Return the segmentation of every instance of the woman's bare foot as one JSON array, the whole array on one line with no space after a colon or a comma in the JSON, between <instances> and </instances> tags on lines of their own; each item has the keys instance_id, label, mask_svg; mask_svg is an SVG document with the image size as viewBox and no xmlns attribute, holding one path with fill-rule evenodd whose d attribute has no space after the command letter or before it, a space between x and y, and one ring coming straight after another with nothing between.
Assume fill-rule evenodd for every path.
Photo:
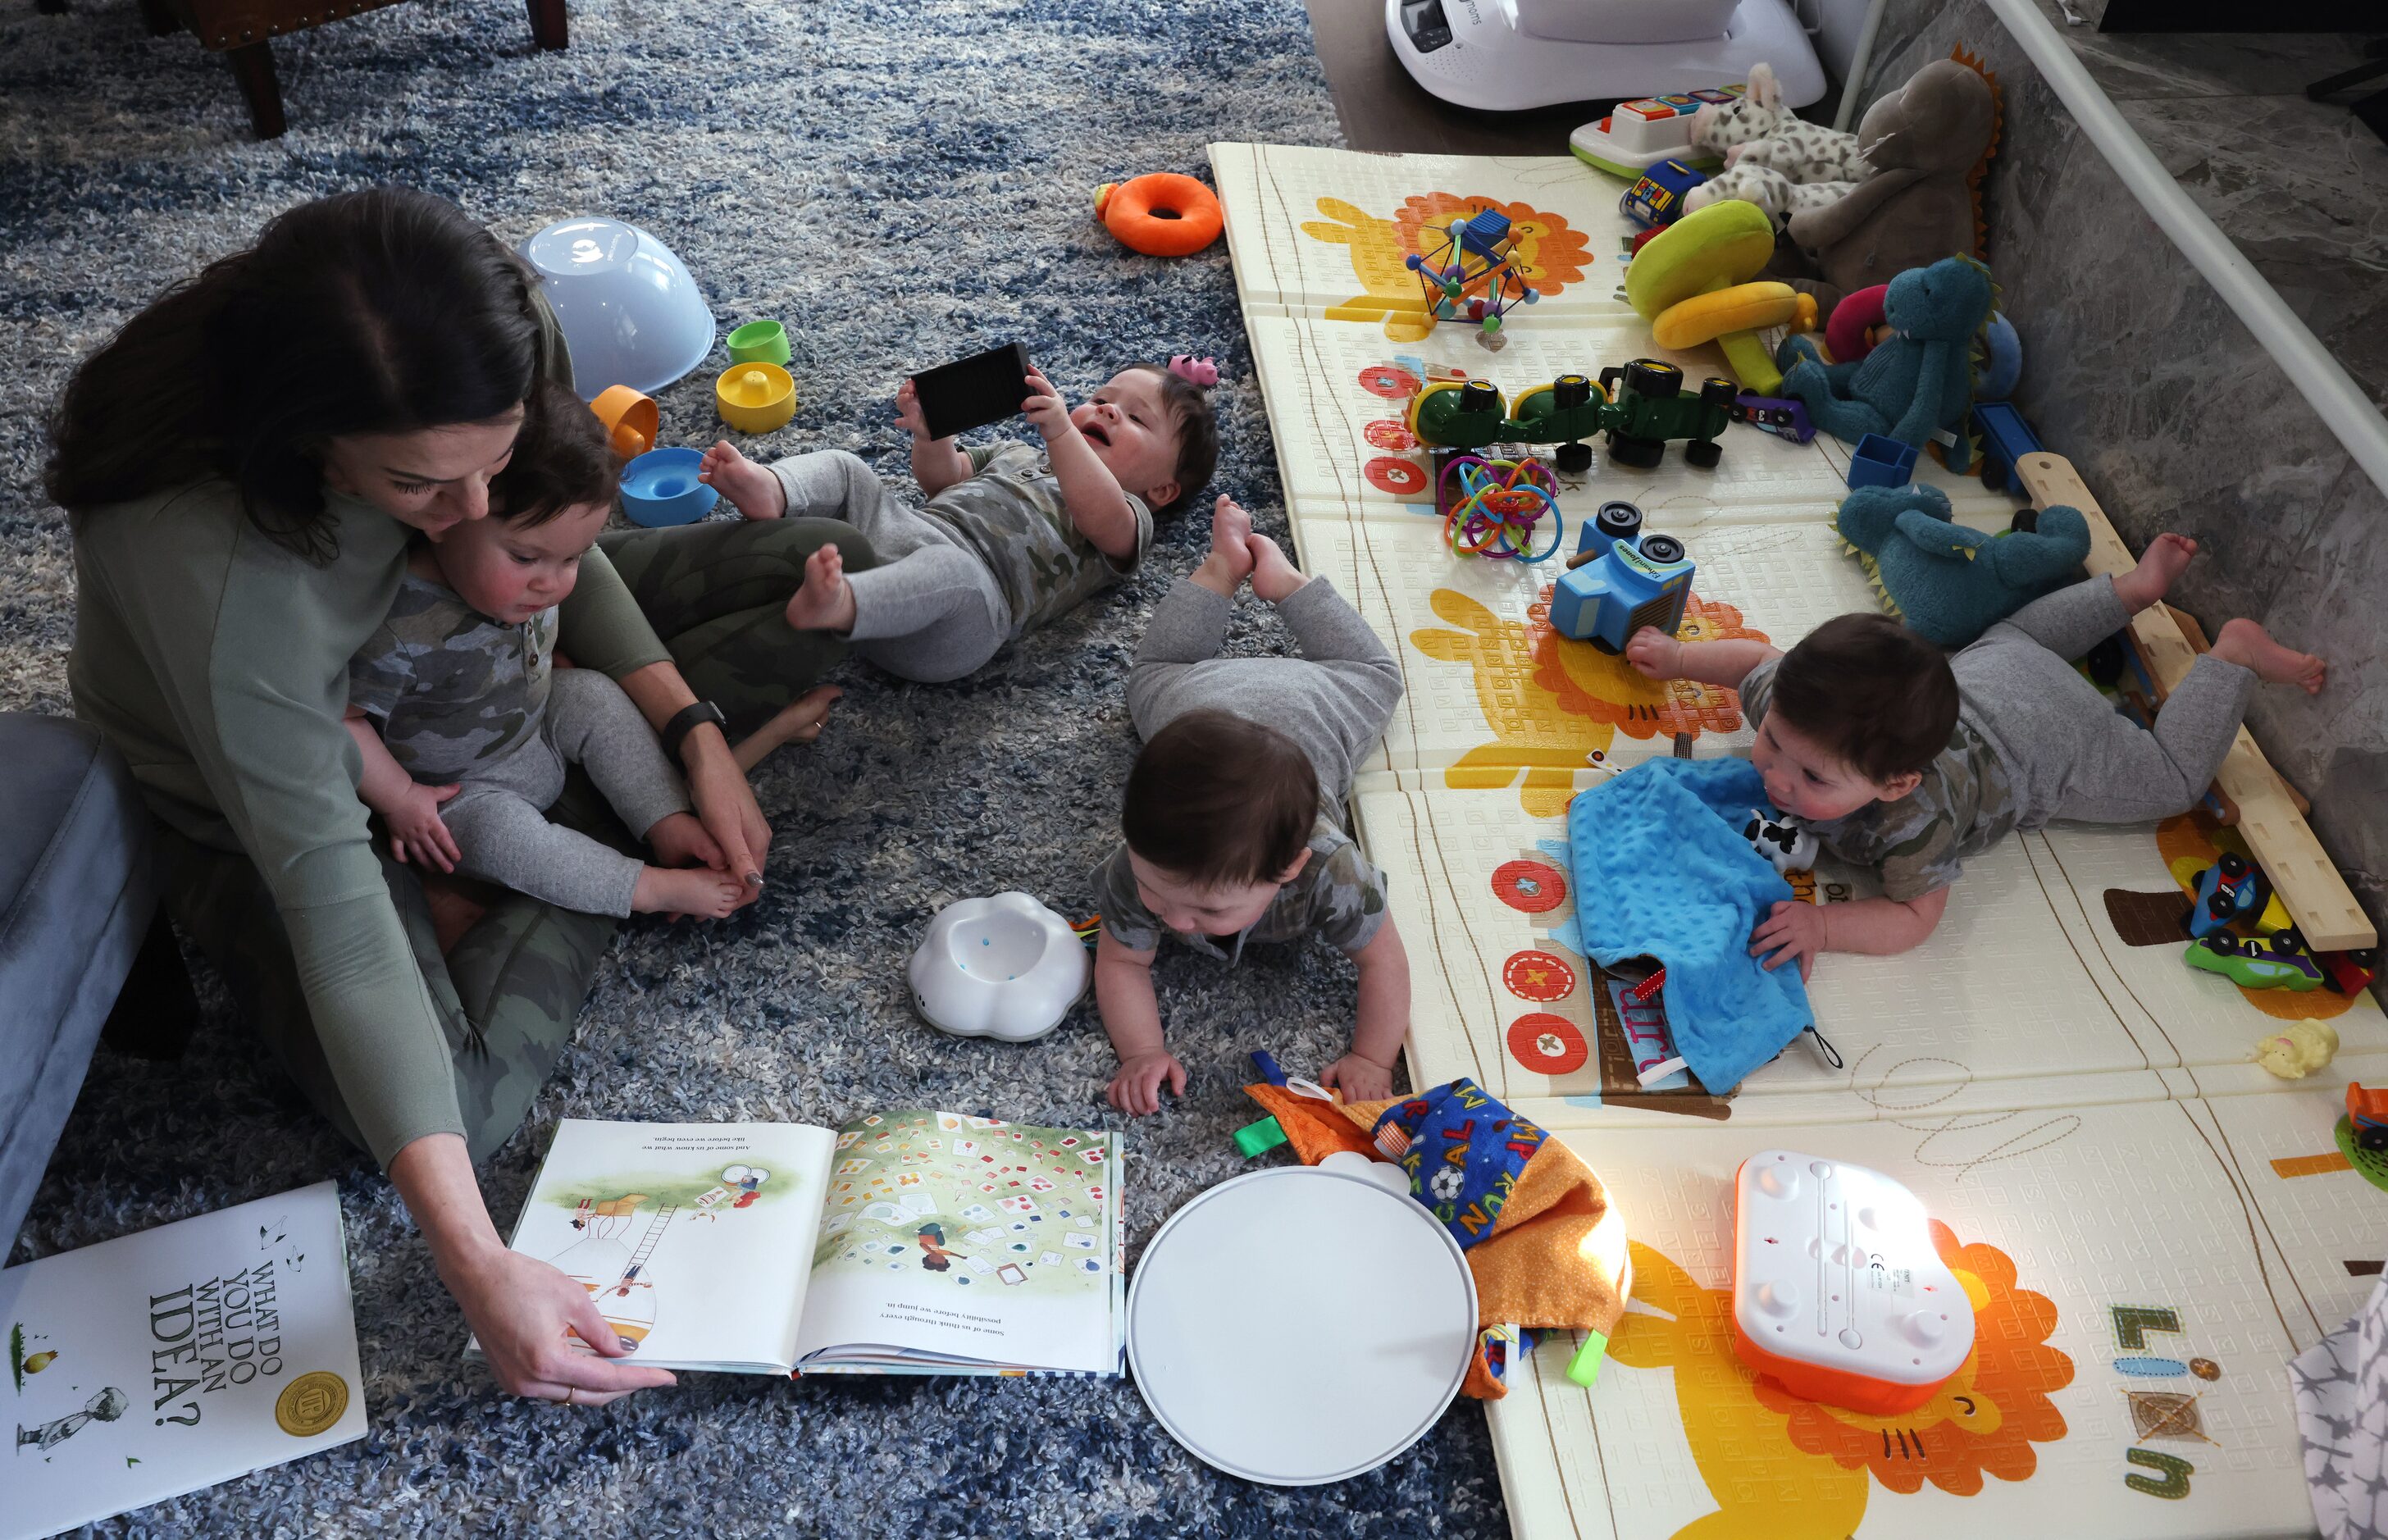
<instances>
[{"instance_id":1,"label":"woman's bare foot","mask_svg":"<svg viewBox=\"0 0 2388 1540\"><path fill-rule=\"evenodd\" d=\"M726 440L719 440L702 456L698 476L699 480L716 488L745 518L752 520L779 518L785 514L786 490L775 474L747 459L735 446Z\"/></svg>"},{"instance_id":2,"label":"woman's bare foot","mask_svg":"<svg viewBox=\"0 0 2388 1540\"><path fill-rule=\"evenodd\" d=\"M650 866L643 868L635 887L631 906L634 912L722 918L736 910L746 893L743 882L710 868L670 869Z\"/></svg>"},{"instance_id":3,"label":"woman's bare foot","mask_svg":"<svg viewBox=\"0 0 2388 1540\"><path fill-rule=\"evenodd\" d=\"M1271 604L1281 603L1308 582L1309 579L1290 563L1277 544L1266 536L1251 535L1248 541L1255 558L1251 579L1255 595Z\"/></svg>"},{"instance_id":4,"label":"woman's bare foot","mask_svg":"<svg viewBox=\"0 0 2388 1540\"><path fill-rule=\"evenodd\" d=\"M751 772L761 760L781 745L793 742L811 742L819 736L832 703L843 695L842 688L822 685L806 694L776 714L754 733L733 745L733 757L743 771Z\"/></svg>"},{"instance_id":5,"label":"woman's bare foot","mask_svg":"<svg viewBox=\"0 0 2388 1540\"><path fill-rule=\"evenodd\" d=\"M2258 622L2242 617L2224 624L2210 648L2211 655L2248 668L2267 682L2296 685L2309 694L2318 694L2326 682L2327 664L2315 655L2294 651L2275 641Z\"/></svg>"},{"instance_id":6,"label":"woman's bare foot","mask_svg":"<svg viewBox=\"0 0 2388 1540\"><path fill-rule=\"evenodd\" d=\"M2176 533L2164 533L2152 542L2132 571L2114 578L2115 592L2128 612L2134 615L2166 597L2169 588L2198 552L2196 541Z\"/></svg>"},{"instance_id":7,"label":"woman's bare foot","mask_svg":"<svg viewBox=\"0 0 2388 1540\"><path fill-rule=\"evenodd\" d=\"M851 587L845 577L842 557L834 541L821 546L806 562L804 580L786 606L786 618L792 628L800 630L847 631L855 625L856 605Z\"/></svg>"},{"instance_id":8,"label":"woman's bare foot","mask_svg":"<svg viewBox=\"0 0 2388 1540\"><path fill-rule=\"evenodd\" d=\"M1214 503L1212 552L1189 578L1198 584L1231 598L1253 569L1253 556L1249 547L1252 522L1248 513L1224 494Z\"/></svg>"}]
</instances>

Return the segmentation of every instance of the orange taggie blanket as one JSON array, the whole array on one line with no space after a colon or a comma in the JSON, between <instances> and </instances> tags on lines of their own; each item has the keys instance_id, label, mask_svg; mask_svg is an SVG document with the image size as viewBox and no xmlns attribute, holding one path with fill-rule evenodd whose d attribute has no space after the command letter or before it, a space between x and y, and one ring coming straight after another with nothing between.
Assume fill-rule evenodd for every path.
<instances>
[{"instance_id":1,"label":"orange taggie blanket","mask_svg":"<svg viewBox=\"0 0 2388 1540\"><path fill-rule=\"evenodd\" d=\"M1275 1116L1302 1161L1313 1165L1341 1150L1397 1163L1409 1175L1411 1190L1461 1246L1473 1273L1479 1298L1479 1342L1465 1389L1472 1397L1502 1397L1512 1352L1525 1349L1506 1329L1585 1331L1589 1352L1578 1355L1578 1372L1595 1365L1624 1308L1630 1287L1626 1230L1597 1176L1571 1151L1464 1078L1412 1097L1385 1101L1331 1103L1276 1084L1250 1085L1247 1091Z\"/></svg>"}]
</instances>

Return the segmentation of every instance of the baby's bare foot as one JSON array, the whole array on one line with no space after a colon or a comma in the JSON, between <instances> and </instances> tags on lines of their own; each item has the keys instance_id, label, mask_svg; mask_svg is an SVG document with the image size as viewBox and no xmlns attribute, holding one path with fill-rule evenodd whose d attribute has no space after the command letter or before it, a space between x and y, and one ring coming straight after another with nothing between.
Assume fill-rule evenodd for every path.
<instances>
[{"instance_id":1,"label":"baby's bare foot","mask_svg":"<svg viewBox=\"0 0 2388 1540\"><path fill-rule=\"evenodd\" d=\"M820 735L832 703L843 695L842 688L823 685L809 692L776 714L757 731L733 746L733 756L743 771L750 771L770 753L786 743L810 743Z\"/></svg>"},{"instance_id":2,"label":"baby's bare foot","mask_svg":"<svg viewBox=\"0 0 2388 1540\"><path fill-rule=\"evenodd\" d=\"M800 630L847 631L853 627L857 606L851 588L845 576L842 557L835 543L823 544L806 562L804 580L786 606L786 618L792 628Z\"/></svg>"},{"instance_id":3,"label":"baby's bare foot","mask_svg":"<svg viewBox=\"0 0 2388 1540\"><path fill-rule=\"evenodd\" d=\"M644 867L634 889L631 910L635 912L722 918L733 912L745 894L742 882L710 868L674 869Z\"/></svg>"},{"instance_id":4,"label":"baby's bare foot","mask_svg":"<svg viewBox=\"0 0 2388 1540\"><path fill-rule=\"evenodd\" d=\"M1213 526L1213 543L1209 554L1189 577L1194 583L1232 599L1253 568L1253 557L1249 546L1251 531L1250 515L1224 494L1215 501Z\"/></svg>"},{"instance_id":5,"label":"baby's bare foot","mask_svg":"<svg viewBox=\"0 0 2388 1540\"><path fill-rule=\"evenodd\" d=\"M2115 594L2132 615L2166 598L2170 587L2198 552L2196 541L2176 533L2164 533L2153 541L2131 572L2116 575L2114 580Z\"/></svg>"},{"instance_id":6,"label":"baby's bare foot","mask_svg":"<svg viewBox=\"0 0 2388 1540\"><path fill-rule=\"evenodd\" d=\"M2267 682L2293 684L2309 694L2318 694L2326 682L2327 664L2315 655L2295 651L2273 640L2261 624L2242 617L2225 623L2209 649L2215 656L2250 668Z\"/></svg>"},{"instance_id":7,"label":"baby's bare foot","mask_svg":"<svg viewBox=\"0 0 2388 1540\"><path fill-rule=\"evenodd\" d=\"M776 519L785 514L786 491L775 474L747 459L733 444L720 439L700 460L699 480L714 487L748 520Z\"/></svg>"},{"instance_id":8,"label":"baby's bare foot","mask_svg":"<svg viewBox=\"0 0 2388 1540\"><path fill-rule=\"evenodd\" d=\"M1281 603L1308 582L1309 579L1292 565L1274 540L1261 535L1249 536L1248 543L1255 557L1251 579L1255 595L1271 604Z\"/></svg>"}]
</instances>

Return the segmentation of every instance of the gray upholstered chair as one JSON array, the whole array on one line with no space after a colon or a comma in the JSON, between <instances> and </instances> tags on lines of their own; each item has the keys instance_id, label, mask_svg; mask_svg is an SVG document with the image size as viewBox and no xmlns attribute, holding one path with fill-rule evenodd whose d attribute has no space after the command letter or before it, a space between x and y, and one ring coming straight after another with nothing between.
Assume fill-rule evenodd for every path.
<instances>
[{"instance_id":1,"label":"gray upholstered chair","mask_svg":"<svg viewBox=\"0 0 2388 1540\"><path fill-rule=\"evenodd\" d=\"M123 761L94 728L68 719L0 712L0 1257L9 1250L81 1086L94 1046L107 1027L112 1041L139 1052L176 1054L197 1012L188 980L157 900L151 871L150 816ZM126 1009L110 1024L121 994Z\"/></svg>"}]
</instances>

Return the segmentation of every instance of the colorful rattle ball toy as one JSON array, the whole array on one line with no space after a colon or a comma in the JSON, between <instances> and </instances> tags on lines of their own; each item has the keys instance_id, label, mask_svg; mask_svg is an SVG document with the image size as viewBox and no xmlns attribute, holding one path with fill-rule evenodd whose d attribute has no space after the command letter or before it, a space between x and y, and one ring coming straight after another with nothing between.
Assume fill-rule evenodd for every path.
<instances>
[{"instance_id":1,"label":"colorful rattle ball toy","mask_svg":"<svg viewBox=\"0 0 2388 1540\"><path fill-rule=\"evenodd\" d=\"M1218 238L1224 228L1224 215L1215 194L1199 180L1184 174L1162 172L1141 175L1121 184L1106 184L1097 190L1095 210L1113 235L1130 248L1150 256L1186 257L1204 249Z\"/></svg>"},{"instance_id":2,"label":"colorful rattle ball toy","mask_svg":"<svg viewBox=\"0 0 2388 1540\"><path fill-rule=\"evenodd\" d=\"M1437 491L1446 509L1443 534L1454 555L1480 554L1498 559L1518 559L1531 566L1548 560L1562 545L1564 524L1556 503L1555 478L1539 462L1490 459L1460 454L1445 465ZM1535 550L1537 528L1546 515L1550 524L1548 542Z\"/></svg>"}]
</instances>

